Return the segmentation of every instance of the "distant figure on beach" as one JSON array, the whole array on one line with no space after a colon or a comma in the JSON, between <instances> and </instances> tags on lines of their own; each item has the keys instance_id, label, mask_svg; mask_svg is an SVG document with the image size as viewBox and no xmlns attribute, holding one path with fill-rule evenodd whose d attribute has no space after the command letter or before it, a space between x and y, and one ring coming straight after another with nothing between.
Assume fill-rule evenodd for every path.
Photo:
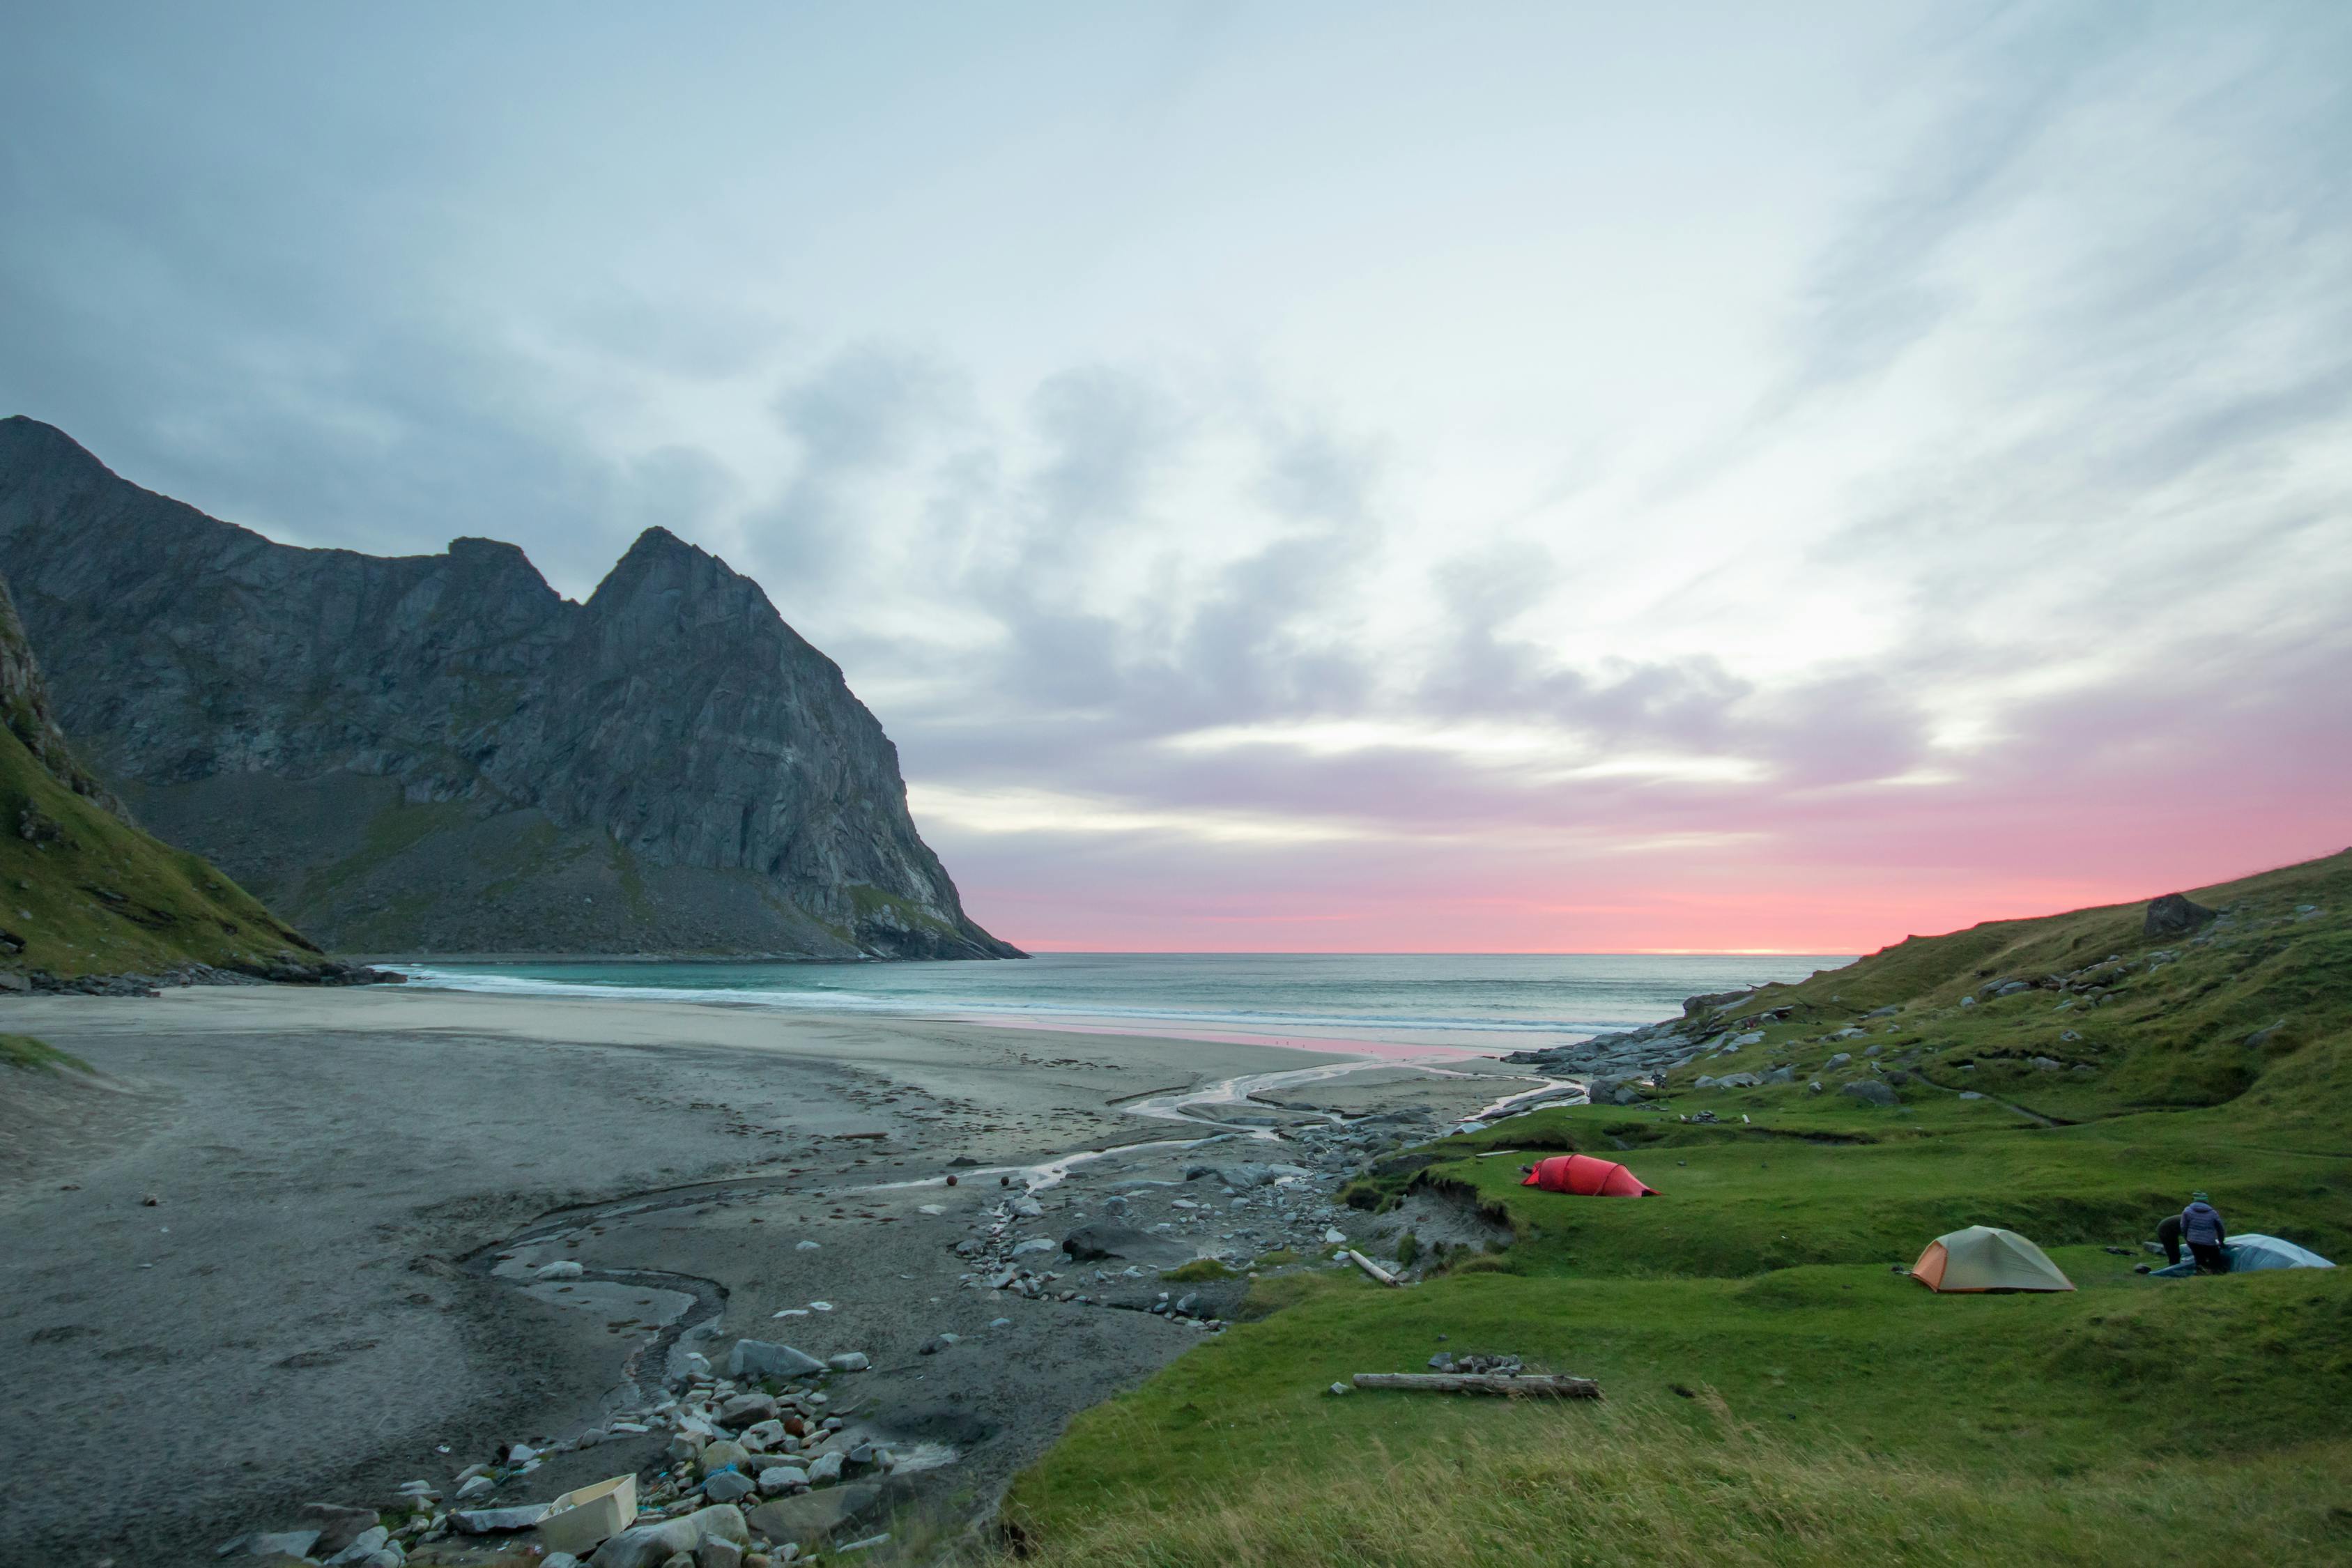
<instances>
[{"instance_id":1,"label":"distant figure on beach","mask_svg":"<svg viewBox=\"0 0 2352 1568\"><path fill-rule=\"evenodd\" d=\"M2223 1246L2227 1231L2220 1213L2208 1202L2208 1194L2202 1191L2192 1194L2192 1200L2179 1217L2181 1232L2194 1258L2199 1273L2222 1274L2229 1271L2229 1262Z\"/></svg>"}]
</instances>

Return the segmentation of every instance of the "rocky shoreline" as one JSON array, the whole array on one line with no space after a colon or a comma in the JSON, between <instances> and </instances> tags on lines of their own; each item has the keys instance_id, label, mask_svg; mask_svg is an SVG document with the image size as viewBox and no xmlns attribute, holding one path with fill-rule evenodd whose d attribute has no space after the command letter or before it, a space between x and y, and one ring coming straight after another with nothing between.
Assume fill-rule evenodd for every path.
<instances>
[{"instance_id":1,"label":"rocky shoreline","mask_svg":"<svg viewBox=\"0 0 2352 1568\"><path fill-rule=\"evenodd\" d=\"M530 1510L625 1475L635 1494L623 1531L735 1510L742 1540L712 1517L692 1530L771 1559L838 1550L884 1531L966 1531L1071 1418L1233 1322L1255 1280L1282 1270L1333 1268L1344 1246L1393 1258L1410 1228L1426 1249L1488 1242L1471 1215L1348 1208L1346 1184L1514 1091L1560 1088L1484 1058L1423 1069L1248 1046L658 1004L577 1004L367 985L330 991L224 982L152 1000L27 995L14 1004L26 1027L139 1091L149 1141L130 1156L47 1161L39 1187L0 1204L0 1274L39 1342L15 1437L0 1432L0 1461L79 1466L121 1446L108 1401L160 1398L222 1443L142 1447L141 1487L172 1486L179 1518L42 1508L0 1526L0 1552L79 1542L126 1563L205 1559L231 1540L246 1558L356 1564L537 1563L559 1546ZM122 1138L124 1093L91 1089L72 1151ZM96 1275L106 1289L61 1293L39 1281ZM299 1271L300 1311L282 1310L289 1267Z\"/></svg>"}]
</instances>

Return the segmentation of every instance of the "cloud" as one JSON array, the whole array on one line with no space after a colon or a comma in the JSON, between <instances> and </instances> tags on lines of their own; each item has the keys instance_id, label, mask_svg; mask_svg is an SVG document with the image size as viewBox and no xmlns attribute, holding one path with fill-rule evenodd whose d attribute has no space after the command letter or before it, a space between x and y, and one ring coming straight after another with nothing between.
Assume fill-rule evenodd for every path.
<instances>
[{"instance_id":1,"label":"cloud","mask_svg":"<svg viewBox=\"0 0 2352 1568\"><path fill-rule=\"evenodd\" d=\"M981 918L1023 941L1153 946L1277 940L1370 947L1823 945L2228 871L2335 846L2340 831L2352 570L2352 104L2339 79L2352 15L2326 7L1973 9L1860 7L1792 47L1786 19L1725 7L1699 28L1626 14L1599 47L1504 70L1474 36L1351 12L1340 76L1312 25L1191 26L1172 76L1164 26L1116 18L991 51L982 28L917 42L872 19L711 10L694 28L492 17L462 43L324 12L121 23L45 12L0 63L0 403L59 423L131 478L295 542L411 552L469 533L516 539L563 589L583 593L654 522L722 552L844 668L900 745L917 808Z\"/></svg>"}]
</instances>

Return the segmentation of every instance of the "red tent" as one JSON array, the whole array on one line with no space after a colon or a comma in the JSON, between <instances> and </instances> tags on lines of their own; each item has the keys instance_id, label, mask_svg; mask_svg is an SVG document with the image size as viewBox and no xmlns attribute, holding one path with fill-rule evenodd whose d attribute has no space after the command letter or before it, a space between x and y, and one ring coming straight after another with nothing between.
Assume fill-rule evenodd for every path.
<instances>
[{"instance_id":1,"label":"red tent","mask_svg":"<svg viewBox=\"0 0 2352 1568\"><path fill-rule=\"evenodd\" d=\"M1635 1196L1658 1195L1622 1164L1581 1154L1569 1154L1546 1158L1532 1167L1522 1184L1537 1186L1547 1191L1599 1196Z\"/></svg>"}]
</instances>

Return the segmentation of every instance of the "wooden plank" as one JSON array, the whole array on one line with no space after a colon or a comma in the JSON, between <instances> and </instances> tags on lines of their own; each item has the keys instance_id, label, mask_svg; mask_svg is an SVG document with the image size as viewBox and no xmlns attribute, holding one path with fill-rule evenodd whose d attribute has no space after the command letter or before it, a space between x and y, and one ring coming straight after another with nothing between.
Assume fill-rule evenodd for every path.
<instances>
[{"instance_id":1,"label":"wooden plank","mask_svg":"<svg viewBox=\"0 0 2352 1568\"><path fill-rule=\"evenodd\" d=\"M1351 1381L1357 1388L1493 1394L1507 1397L1538 1396L1596 1399L1601 1396L1597 1380L1559 1374L1428 1373L1356 1373Z\"/></svg>"},{"instance_id":2,"label":"wooden plank","mask_svg":"<svg viewBox=\"0 0 2352 1568\"><path fill-rule=\"evenodd\" d=\"M1369 1276L1381 1285L1391 1288L1402 1288L1402 1281L1375 1264L1359 1251L1349 1249L1346 1255Z\"/></svg>"}]
</instances>

